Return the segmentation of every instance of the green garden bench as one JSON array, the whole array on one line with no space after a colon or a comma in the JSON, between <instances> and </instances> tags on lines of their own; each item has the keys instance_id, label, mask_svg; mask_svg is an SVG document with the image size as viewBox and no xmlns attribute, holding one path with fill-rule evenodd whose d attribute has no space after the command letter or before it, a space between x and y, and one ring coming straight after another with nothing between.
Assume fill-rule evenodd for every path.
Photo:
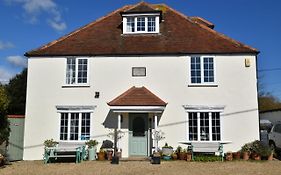
<instances>
[{"instance_id":1,"label":"green garden bench","mask_svg":"<svg viewBox=\"0 0 281 175\"><path fill-rule=\"evenodd\" d=\"M66 158L75 158L75 162L78 163L82 162L86 158L86 154L85 145L81 145L81 143L73 143L61 142L55 147L49 147L45 148L44 155L44 162L45 164L49 163L51 159Z\"/></svg>"}]
</instances>

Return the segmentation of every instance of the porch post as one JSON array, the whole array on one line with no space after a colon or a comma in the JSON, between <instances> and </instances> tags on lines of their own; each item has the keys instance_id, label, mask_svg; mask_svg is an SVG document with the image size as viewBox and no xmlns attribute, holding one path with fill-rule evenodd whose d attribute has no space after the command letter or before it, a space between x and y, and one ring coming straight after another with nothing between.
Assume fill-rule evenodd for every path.
<instances>
[{"instance_id":1,"label":"porch post","mask_svg":"<svg viewBox=\"0 0 281 175\"><path fill-rule=\"evenodd\" d=\"M121 114L118 114L118 130L122 129L121 128Z\"/></svg>"},{"instance_id":2,"label":"porch post","mask_svg":"<svg viewBox=\"0 0 281 175\"><path fill-rule=\"evenodd\" d=\"M117 131L117 135L121 129L121 115L122 114L118 113L118 120ZM117 139L117 147L119 151L120 149L120 139ZM118 135L117 136L118 138Z\"/></svg>"},{"instance_id":3,"label":"porch post","mask_svg":"<svg viewBox=\"0 0 281 175\"><path fill-rule=\"evenodd\" d=\"M154 129L155 135L157 131L157 127L158 119L156 113L154 116ZM157 139L153 138L155 139L154 142L155 150L157 153L158 149L158 143Z\"/></svg>"}]
</instances>

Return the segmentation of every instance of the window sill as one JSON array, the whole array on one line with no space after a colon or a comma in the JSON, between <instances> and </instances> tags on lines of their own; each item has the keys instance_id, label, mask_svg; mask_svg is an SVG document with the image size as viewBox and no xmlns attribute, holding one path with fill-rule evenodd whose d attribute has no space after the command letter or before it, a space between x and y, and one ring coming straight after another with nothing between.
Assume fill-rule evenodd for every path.
<instances>
[{"instance_id":1,"label":"window sill","mask_svg":"<svg viewBox=\"0 0 281 175\"><path fill-rule=\"evenodd\" d=\"M188 87L218 87L218 84L189 84Z\"/></svg>"},{"instance_id":2,"label":"window sill","mask_svg":"<svg viewBox=\"0 0 281 175\"><path fill-rule=\"evenodd\" d=\"M62 88L72 88L85 87L90 87L90 85L88 84L66 84L62 85Z\"/></svg>"}]
</instances>

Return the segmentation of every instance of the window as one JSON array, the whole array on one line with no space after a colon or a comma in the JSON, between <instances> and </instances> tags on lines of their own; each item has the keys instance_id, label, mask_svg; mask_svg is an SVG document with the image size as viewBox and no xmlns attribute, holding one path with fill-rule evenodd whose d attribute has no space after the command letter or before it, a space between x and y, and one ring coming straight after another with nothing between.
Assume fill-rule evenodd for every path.
<instances>
[{"instance_id":1,"label":"window","mask_svg":"<svg viewBox=\"0 0 281 175\"><path fill-rule=\"evenodd\" d=\"M148 17L148 32L155 32L156 28L156 24L155 17Z\"/></svg>"},{"instance_id":2,"label":"window","mask_svg":"<svg viewBox=\"0 0 281 175\"><path fill-rule=\"evenodd\" d=\"M147 15L141 15L137 16L129 15L123 15L123 33L127 34L142 33L159 33L159 14L151 14Z\"/></svg>"},{"instance_id":3,"label":"window","mask_svg":"<svg viewBox=\"0 0 281 175\"><path fill-rule=\"evenodd\" d=\"M137 17L137 31L145 31L145 17Z\"/></svg>"},{"instance_id":4,"label":"window","mask_svg":"<svg viewBox=\"0 0 281 175\"><path fill-rule=\"evenodd\" d=\"M66 78L66 84L84 84L88 83L88 59L76 58L67 58Z\"/></svg>"},{"instance_id":5,"label":"window","mask_svg":"<svg viewBox=\"0 0 281 175\"><path fill-rule=\"evenodd\" d=\"M191 68L190 66L191 74L191 83L194 84L199 84L204 83L206 84L215 82L214 71L214 58L212 57L205 57L193 56L195 57L191 57L191 64L190 62Z\"/></svg>"},{"instance_id":6,"label":"window","mask_svg":"<svg viewBox=\"0 0 281 175\"><path fill-rule=\"evenodd\" d=\"M127 30L126 28L127 32L135 32L135 25L134 18L132 17L128 17L127 20Z\"/></svg>"},{"instance_id":7,"label":"window","mask_svg":"<svg viewBox=\"0 0 281 175\"><path fill-rule=\"evenodd\" d=\"M89 140L90 138L90 113L88 112L84 112L67 113L63 112L65 113L61 113L60 133L60 140Z\"/></svg>"},{"instance_id":8,"label":"window","mask_svg":"<svg viewBox=\"0 0 281 175\"><path fill-rule=\"evenodd\" d=\"M220 112L188 112L188 136L190 141L217 141L221 140L221 133L220 116Z\"/></svg>"},{"instance_id":9,"label":"window","mask_svg":"<svg viewBox=\"0 0 281 175\"><path fill-rule=\"evenodd\" d=\"M132 76L135 77L136 76L137 77L146 76L146 68L144 67L133 67L132 70Z\"/></svg>"}]
</instances>

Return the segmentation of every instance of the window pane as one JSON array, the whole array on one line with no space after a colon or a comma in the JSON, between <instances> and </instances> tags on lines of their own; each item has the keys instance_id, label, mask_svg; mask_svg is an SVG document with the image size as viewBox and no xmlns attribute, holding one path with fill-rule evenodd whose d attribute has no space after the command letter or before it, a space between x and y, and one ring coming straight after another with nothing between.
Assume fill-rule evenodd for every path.
<instances>
[{"instance_id":1,"label":"window pane","mask_svg":"<svg viewBox=\"0 0 281 175\"><path fill-rule=\"evenodd\" d=\"M145 17L137 17L137 31L145 31Z\"/></svg>"},{"instance_id":2,"label":"window pane","mask_svg":"<svg viewBox=\"0 0 281 175\"><path fill-rule=\"evenodd\" d=\"M127 27L126 31L129 32L135 32L135 25L134 18L132 17L128 17L127 20Z\"/></svg>"},{"instance_id":3,"label":"window pane","mask_svg":"<svg viewBox=\"0 0 281 175\"><path fill-rule=\"evenodd\" d=\"M70 126L70 140L78 140L79 124L79 113L71 113Z\"/></svg>"},{"instance_id":4,"label":"window pane","mask_svg":"<svg viewBox=\"0 0 281 175\"><path fill-rule=\"evenodd\" d=\"M207 112L203 112L201 113L200 114L200 137L201 141L208 141L210 140L209 135L209 113Z\"/></svg>"},{"instance_id":5,"label":"window pane","mask_svg":"<svg viewBox=\"0 0 281 175\"><path fill-rule=\"evenodd\" d=\"M89 140L90 138L90 113L82 113L82 118L81 133L81 140Z\"/></svg>"},{"instance_id":6,"label":"window pane","mask_svg":"<svg viewBox=\"0 0 281 175\"><path fill-rule=\"evenodd\" d=\"M201 72L200 61L200 57L191 57L191 83L201 83Z\"/></svg>"},{"instance_id":7,"label":"window pane","mask_svg":"<svg viewBox=\"0 0 281 175\"><path fill-rule=\"evenodd\" d=\"M221 139L220 128L220 113L218 112L213 112L212 115L212 140L215 141L219 141Z\"/></svg>"},{"instance_id":8,"label":"window pane","mask_svg":"<svg viewBox=\"0 0 281 175\"><path fill-rule=\"evenodd\" d=\"M214 78L213 59L212 57L207 57L205 58L204 59L204 82L214 82Z\"/></svg>"},{"instance_id":9,"label":"window pane","mask_svg":"<svg viewBox=\"0 0 281 175\"><path fill-rule=\"evenodd\" d=\"M66 75L66 84L74 84L75 82L75 78L76 70L75 68L76 62L75 58L67 58L67 62Z\"/></svg>"},{"instance_id":10,"label":"window pane","mask_svg":"<svg viewBox=\"0 0 281 175\"><path fill-rule=\"evenodd\" d=\"M154 32L156 30L156 26L155 17L148 17L148 32Z\"/></svg>"},{"instance_id":11,"label":"window pane","mask_svg":"<svg viewBox=\"0 0 281 175\"><path fill-rule=\"evenodd\" d=\"M67 140L68 138L67 139L68 133L68 113L61 113L61 117L60 130L60 140Z\"/></svg>"},{"instance_id":12,"label":"window pane","mask_svg":"<svg viewBox=\"0 0 281 175\"><path fill-rule=\"evenodd\" d=\"M132 76L146 76L146 68L144 67L133 67L132 70Z\"/></svg>"},{"instance_id":13,"label":"window pane","mask_svg":"<svg viewBox=\"0 0 281 175\"><path fill-rule=\"evenodd\" d=\"M78 59L78 83L87 83L87 68L88 60L86 59Z\"/></svg>"},{"instance_id":14,"label":"window pane","mask_svg":"<svg viewBox=\"0 0 281 175\"><path fill-rule=\"evenodd\" d=\"M190 112L192 113L189 113L189 138L190 141L197 141L198 139L197 128L198 130L197 117L197 113Z\"/></svg>"}]
</instances>

